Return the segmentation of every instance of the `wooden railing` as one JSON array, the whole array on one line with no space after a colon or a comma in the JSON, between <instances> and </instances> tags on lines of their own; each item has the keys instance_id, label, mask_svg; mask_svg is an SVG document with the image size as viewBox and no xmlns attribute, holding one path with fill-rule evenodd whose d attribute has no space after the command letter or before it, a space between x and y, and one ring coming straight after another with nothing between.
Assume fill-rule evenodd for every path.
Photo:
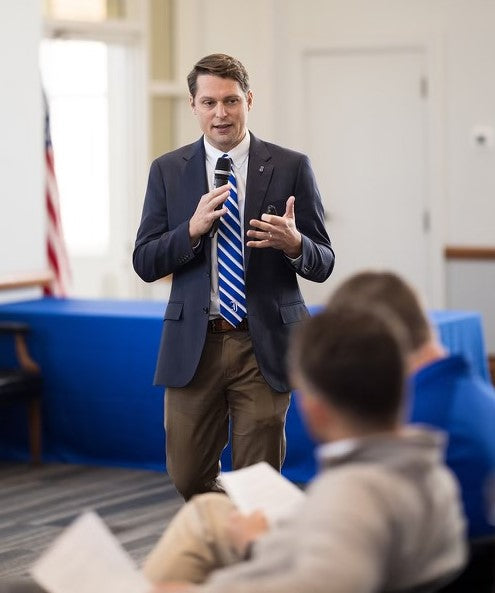
<instances>
[{"instance_id":1,"label":"wooden railing","mask_svg":"<svg viewBox=\"0 0 495 593\"><path fill-rule=\"evenodd\" d=\"M47 270L42 270L29 273L28 272L11 274L0 275L0 290L13 290L38 287L43 288L49 286L53 279L53 275L51 271Z\"/></svg>"},{"instance_id":2,"label":"wooden railing","mask_svg":"<svg viewBox=\"0 0 495 593\"><path fill-rule=\"evenodd\" d=\"M495 260L495 247L479 247L457 246L447 246L444 251L446 260L456 259L469 260Z\"/></svg>"}]
</instances>

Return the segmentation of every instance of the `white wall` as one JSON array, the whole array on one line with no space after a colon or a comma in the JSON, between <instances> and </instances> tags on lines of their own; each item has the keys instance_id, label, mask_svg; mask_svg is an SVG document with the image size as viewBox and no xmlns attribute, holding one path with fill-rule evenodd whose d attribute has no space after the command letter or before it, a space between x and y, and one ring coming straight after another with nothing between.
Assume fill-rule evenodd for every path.
<instances>
[{"instance_id":1,"label":"white wall","mask_svg":"<svg viewBox=\"0 0 495 593\"><path fill-rule=\"evenodd\" d=\"M250 120L250 127L262 137L294 145L298 145L298 139L291 137L289 121L295 118L304 118L304 113L293 113L287 110L293 92L291 74L295 66L292 60L294 47L307 44L374 41L382 39L398 41L424 40L434 47L441 62L432 84L442 86L431 90L440 93L443 100L440 125L442 132L439 161L444 163L444 170L437 170L432 173L442 180L441 191L445 191L446 205L442 212L444 221L442 241L446 244L491 245L495 242L495 150L475 150L469 138L474 126L485 125L495 129L495 78L492 74L495 57L495 0L346 0L256 0L249 2L233 0L226 11L224 2L217 0L181 0L188 18L182 21L183 44L185 60L179 65L182 79L196 59L209 52L222 51L236 55L247 65L257 101Z\"/></svg>"},{"instance_id":2,"label":"white wall","mask_svg":"<svg viewBox=\"0 0 495 593\"><path fill-rule=\"evenodd\" d=\"M293 96L301 92L297 87L297 53L301 48L342 44L346 46L383 43L422 45L427 49L430 92L433 98L433 107L430 111L430 181L433 241L436 246L434 271L436 287L430 306L444 306L457 301L456 295L446 294L446 290L456 289L451 277L446 281L443 247L450 244L494 246L495 239L495 148L477 149L473 146L472 134L477 125L495 130L495 78L492 74L495 55L495 0L307 0L255 0L248 3L241 0L232 0L227 11L221 0L181 0L182 60L179 67L182 79L196 59L215 50L231 53L242 59L250 71L256 102L250 118L250 128L261 137L304 150L303 139L296 132L295 121L304 122L305 112L312 105L304 105L302 110L295 112ZM475 281L487 291L486 277ZM194 123L189 121L188 140L194 132ZM495 277L488 289L495 295Z\"/></svg>"},{"instance_id":3,"label":"white wall","mask_svg":"<svg viewBox=\"0 0 495 593\"><path fill-rule=\"evenodd\" d=\"M303 140L294 133L293 121L304 121L306 106L298 113L293 108L295 52L304 45L350 43L384 40L406 43L421 40L433 56L429 64L430 86L436 102L429 119L433 137L430 181L433 193L433 231L441 273L436 273L440 284L445 271L441 250L446 244L494 245L495 211L495 149L474 149L470 136L477 125L495 129L495 78L492 71L495 54L495 0L263 0L231 0L228 6L219 0L177 0L178 80L186 86L185 76L194 62L207 53L221 51L236 55L249 69L256 103L250 117L250 128L262 138L304 149ZM1 204L0 229L0 273L44 267L44 216L42 182L42 147L41 112L37 55L41 21L39 0L0 3L0 122L3 136L0 145ZM188 111L186 95L178 125L180 142L186 142L198 136L197 124ZM457 302L454 295L446 295L440 285L433 306ZM482 290L495 294L495 278L490 285L474 277ZM460 285L449 276L447 289ZM135 198L142 202L142 193Z\"/></svg>"},{"instance_id":4,"label":"white wall","mask_svg":"<svg viewBox=\"0 0 495 593\"><path fill-rule=\"evenodd\" d=\"M38 63L38 51L41 28L40 0L23 0L19 2L0 2L0 128L1 132L0 155L0 276L15 273L37 271L45 268L45 246L44 235L45 221L43 182L43 131L41 91Z\"/></svg>"},{"instance_id":5,"label":"white wall","mask_svg":"<svg viewBox=\"0 0 495 593\"><path fill-rule=\"evenodd\" d=\"M476 262L468 261L449 261L446 267L446 274L448 290L447 295L447 307L452 309L476 311L482 313L483 321L484 336L488 352L495 355L495 314L494 299L495 291L494 287L495 281L495 261L480 261Z\"/></svg>"},{"instance_id":6,"label":"white wall","mask_svg":"<svg viewBox=\"0 0 495 593\"><path fill-rule=\"evenodd\" d=\"M293 44L312 44L344 41L358 43L380 39L408 42L422 40L438 53L441 63L430 81L434 92L440 92L443 99L440 124L443 131L443 145L437 148L442 151L446 170L432 172L444 178L446 200L444 241L450 244L493 245L495 238L494 228L495 212L495 150L475 150L470 135L477 125L488 126L495 130L495 79L492 74L495 51L495 2L490 0L311 0L303 3L298 0L276 0L278 20L276 49L278 62L282 64L279 80L286 80L278 97L282 108L278 113L277 129L283 132L288 114L283 111L283 96L290 92L290 65L283 62Z\"/></svg>"},{"instance_id":7,"label":"white wall","mask_svg":"<svg viewBox=\"0 0 495 593\"><path fill-rule=\"evenodd\" d=\"M287 123L293 115L286 108L293 93L291 75L295 65L290 60L301 47L324 45L329 43L355 46L380 43L422 45L428 54L427 66L432 107L429 114L429 176L432 229L432 240L436 249L432 256L434 293L429 305L435 307L445 306L479 310L483 315L489 352L495 353L494 329L495 301L485 296L495 294L495 277L492 264L446 265L442 252L445 245L495 246L495 137L490 147L475 147L473 136L478 127L487 128L489 134L495 135L495 78L492 73L495 56L495 2L483 0L333 0L314 0L302 3L297 0L275 0L278 19L275 63L279 63L277 85L279 109L273 113L277 120L276 128L284 142L293 143L297 140Z\"/></svg>"},{"instance_id":8,"label":"white wall","mask_svg":"<svg viewBox=\"0 0 495 593\"><path fill-rule=\"evenodd\" d=\"M265 139L273 139L276 135L274 124L274 94L273 69L276 16L274 10L274 3L270 0L233 0L227 4L220 0L178 0L177 5L177 39L178 45L177 66L178 78L187 93L186 77L193 65L202 57L210 53L226 53L237 57L247 68L254 93L254 107L250 114L249 124L251 129ZM180 144L199 138L200 133L195 118L192 117L186 100L184 100L182 116L179 125Z\"/></svg>"}]
</instances>

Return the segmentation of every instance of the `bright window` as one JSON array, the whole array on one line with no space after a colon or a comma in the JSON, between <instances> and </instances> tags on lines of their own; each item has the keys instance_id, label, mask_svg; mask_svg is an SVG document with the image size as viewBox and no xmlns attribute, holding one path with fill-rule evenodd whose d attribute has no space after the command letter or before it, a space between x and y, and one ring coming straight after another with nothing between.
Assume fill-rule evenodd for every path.
<instances>
[{"instance_id":1,"label":"bright window","mask_svg":"<svg viewBox=\"0 0 495 593\"><path fill-rule=\"evenodd\" d=\"M109 18L120 18L124 16L126 3L122 0L43 0L43 9L45 17L64 20L91 21L103 21Z\"/></svg>"},{"instance_id":2,"label":"bright window","mask_svg":"<svg viewBox=\"0 0 495 593\"><path fill-rule=\"evenodd\" d=\"M51 129L57 179L59 188L62 220L68 249L71 255L94 255L103 253L107 250L109 241L109 188L108 100L107 45L100 42L90 41L44 40L41 49L41 66L43 82L50 109Z\"/></svg>"}]
</instances>

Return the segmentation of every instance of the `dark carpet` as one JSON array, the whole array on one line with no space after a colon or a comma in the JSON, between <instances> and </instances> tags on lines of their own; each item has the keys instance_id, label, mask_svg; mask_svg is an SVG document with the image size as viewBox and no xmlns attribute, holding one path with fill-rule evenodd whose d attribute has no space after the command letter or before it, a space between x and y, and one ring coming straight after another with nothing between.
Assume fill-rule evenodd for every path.
<instances>
[{"instance_id":1,"label":"dark carpet","mask_svg":"<svg viewBox=\"0 0 495 593\"><path fill-rule=\"evenodd\" d=\"M157 540L172 517L183 503L166 474L148 471L59 464L49 464L34 468L24 464L0 462L0 577L11 575L26 575L33 562L63 529L84 510L91 509L97 512L130 555L139 565Z\"/></svg>"}]
</instances>

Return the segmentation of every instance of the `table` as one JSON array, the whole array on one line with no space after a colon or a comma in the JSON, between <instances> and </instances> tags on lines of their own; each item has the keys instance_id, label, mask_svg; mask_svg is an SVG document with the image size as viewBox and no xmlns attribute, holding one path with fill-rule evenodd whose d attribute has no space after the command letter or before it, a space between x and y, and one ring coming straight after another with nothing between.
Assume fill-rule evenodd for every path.
<instances>
[{"instance_id":1,"label":"table","mask_svg":"<svg viewBox=\"0 0 495 593\"><path fill-rule=\"evenodd\" d=\"M31 354L40 364L44 379L43 422L43 460L58 461L156 469L164 469L163 396L163 388L152 386L155 362L159 344L164 308L164 303L59 299L48 298L4 305L0 305L0 319L24 320L32 327L32 334L27 338ZM0 456L4 458L25 459L24 418L12 409L12 416L0 418Z\"/></svg>"},{"instance_id":2,"label":"table","mask_svg":"<svg viewBox=\"0 0 495 593\"><path fill-rule=\"evenodd\" d=\"M490 382L490 377L481 314L477 312L453 311L431 311L430 318L437 331L440 340L451 354L463 354L482 378Z\"/></svg>"},{"instance_id":3,"label":"table","mask_svg":"<svg viewBox=\"0 0 495 593\"><path fill-rule=\"evenodd\" d=\"M45 382L43 406L43 460L51 461L164 470L163 389L152 384L166 303L150 301L118 301L46 298L0 305L0 320L21 320L29 323L33 331L27 340L32 355L41 365ZM474 312L439 311L430 314L444 344L454 353L464 353L482 377L489 378L480 315ZM304 430L294 400L287 415L287 455L283 472L290 480L305 483L316 473L313 455L314 444ZM0 459L28 460L27 432L23 409L5 409L0 420ZM4 342L0 342L0 356L4 361L13 358ZM222 460L224 469L230 468L229 450L225 450ZM319 308L312 307L312 314Z\"/></svg>"}]
</instances>

